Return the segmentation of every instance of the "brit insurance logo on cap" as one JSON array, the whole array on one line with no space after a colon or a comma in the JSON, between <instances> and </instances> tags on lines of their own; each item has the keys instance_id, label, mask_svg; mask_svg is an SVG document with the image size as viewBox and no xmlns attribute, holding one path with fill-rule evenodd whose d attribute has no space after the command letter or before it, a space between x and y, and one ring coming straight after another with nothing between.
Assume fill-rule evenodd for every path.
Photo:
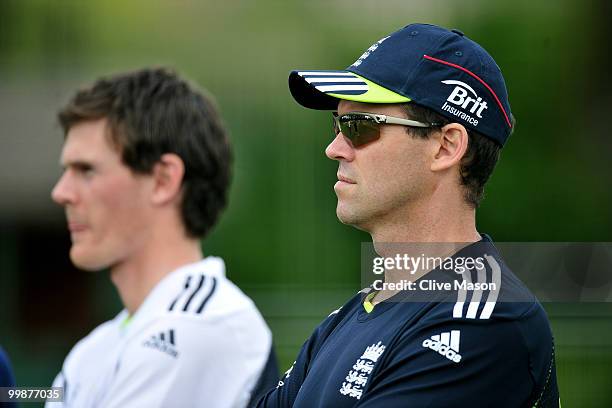
<instances>
[{"instance_id":1,"label":"brit insurance logo on cap","mask_svg":"<svg viewBox=\"0 0 612 408\"><path fill-rule=\"evenodd\" d=\"M475 90L470 86L462 81L449 79L441 81L445 85L454 85L454 88L442 106L441 109L461 119L466 121L474 126L478 126L479 120L483 118L483 111L488 108L488 104L482 97L478 96Z\"/></svg>"}]
</instances>

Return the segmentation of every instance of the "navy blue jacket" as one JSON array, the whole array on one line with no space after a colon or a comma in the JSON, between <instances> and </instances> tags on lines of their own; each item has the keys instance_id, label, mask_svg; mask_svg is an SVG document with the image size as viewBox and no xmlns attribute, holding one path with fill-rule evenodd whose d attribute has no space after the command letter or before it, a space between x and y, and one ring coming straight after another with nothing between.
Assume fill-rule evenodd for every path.
<instances>
[{"instance_id":1,"label":"navy blue jacket","mask_svg":"<svg viewBox=\"0 0 612 408\"><path fill-rule=\"evenodd\" d=\"M293 366L287 371L277 387L260 400L257 407L288 407L305 408L328 407L513 407L557 407L559 399L556 376L553 338L547 317L541 305L504 263L490 239L486 237L481 241L465 248L453 256L480 256L487 260L485 270L465 272L463 279L473 282L497 282L499 290L468 290L453 287L450 291L426 292L404 291L377 305L369 314L362 303L368 290L361 291L319 325L303 346ZM451 282L457 279L456 273L435 269L421 278L441 282Z\"/></svg>"}]
</instances>

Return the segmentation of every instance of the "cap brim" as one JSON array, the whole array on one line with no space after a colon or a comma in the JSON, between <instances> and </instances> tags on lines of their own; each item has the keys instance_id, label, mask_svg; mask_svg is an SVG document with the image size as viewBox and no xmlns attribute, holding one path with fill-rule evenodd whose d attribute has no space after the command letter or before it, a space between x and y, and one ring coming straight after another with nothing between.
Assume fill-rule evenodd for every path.
<instances>
[{"instance_id":1,"label":"cap brim","mask_svg":"<svg viewBox=\"0 0 612 408\"><path fill-rule=\"evenodd\" d=\"M289 86L291 94L298 103L307 108L322 110L336 110L340 99L368 103L397 103L410 102L409 98L387 89L361 76L346 70L336 71L316 70L318 71L291 71L289 78Z\"/></svg>"}]
</instances>

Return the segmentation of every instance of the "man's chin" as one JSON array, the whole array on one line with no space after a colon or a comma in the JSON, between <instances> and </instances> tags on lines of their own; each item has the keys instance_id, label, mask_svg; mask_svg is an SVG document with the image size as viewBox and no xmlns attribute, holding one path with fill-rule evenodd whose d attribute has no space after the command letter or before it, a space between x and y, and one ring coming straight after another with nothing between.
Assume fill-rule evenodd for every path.
<instances>
[{"instance_id":1,"label":"man's chin","mask_svg":"<svg viewBox=\"0 0 612 408\"><path fill-rule=\"evenodd\" d=\"M109 266L82 250L73 246L70 251L70 260L78 269L89 272L96 272L107 268Z\"/></svg>"},{"instance_id":2,"label":"man's chin","mask_svg":"<svg viewBox=\"0 0 612 408\"><path fill-rule=\"evenodd\" d=\"M347 207L338 202L336 213L337 217L342 224L348 225L361 230L365 230L363 217L354 210Z\"/></svg>"}]
</instances>

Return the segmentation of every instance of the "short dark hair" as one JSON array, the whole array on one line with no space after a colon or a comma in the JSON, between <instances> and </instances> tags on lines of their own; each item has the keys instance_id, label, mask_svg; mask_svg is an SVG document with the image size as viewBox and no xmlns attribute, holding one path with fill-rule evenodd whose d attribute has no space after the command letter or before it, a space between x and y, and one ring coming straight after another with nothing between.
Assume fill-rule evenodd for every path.
<instances>
[{"instance_id":1,"label":"short dark hair","mask_svg":"<svg viewBox=\"0 0 612 408\"><path fill-rule=\"evenodd\" d=\"M468 147L466 152L460 163L460 182L465 188L465 201L473 208L478 208L484 196L484 187L491 175L500 156L501 150L501 145L495 141L473 130L466 128L468 132ZM453 121L428 108L414 103L407 103L402 105L406 112L409 118L417 121L442 124L433 128L407 128L409 133L417 137L428 138L432 132ZM514 118L512 118L513 125L512 129L514 129Z\"/></svg>"},{"instance_id":2,"label":"short dark hair","mask_svg":"<svg viewBox=\"0 0 612 408\"><path fill-rule=\"evenodd\" d=\"M162 68L154 68L129 72L101 78L89 87L79 90L58 114L59 121L66 135L71 127L80 122L105 118L108 122L110 142L121 155L123 163L135 173L149 174L164 153L174 153L183 160L185 172L182 182L182 198L180 212L188 236L195 238L204 237L216 223L219 215L226 205L231 175L232 151L224 124L211 97L195 89L173 71Z\"/></svg>"}]
</instances>

